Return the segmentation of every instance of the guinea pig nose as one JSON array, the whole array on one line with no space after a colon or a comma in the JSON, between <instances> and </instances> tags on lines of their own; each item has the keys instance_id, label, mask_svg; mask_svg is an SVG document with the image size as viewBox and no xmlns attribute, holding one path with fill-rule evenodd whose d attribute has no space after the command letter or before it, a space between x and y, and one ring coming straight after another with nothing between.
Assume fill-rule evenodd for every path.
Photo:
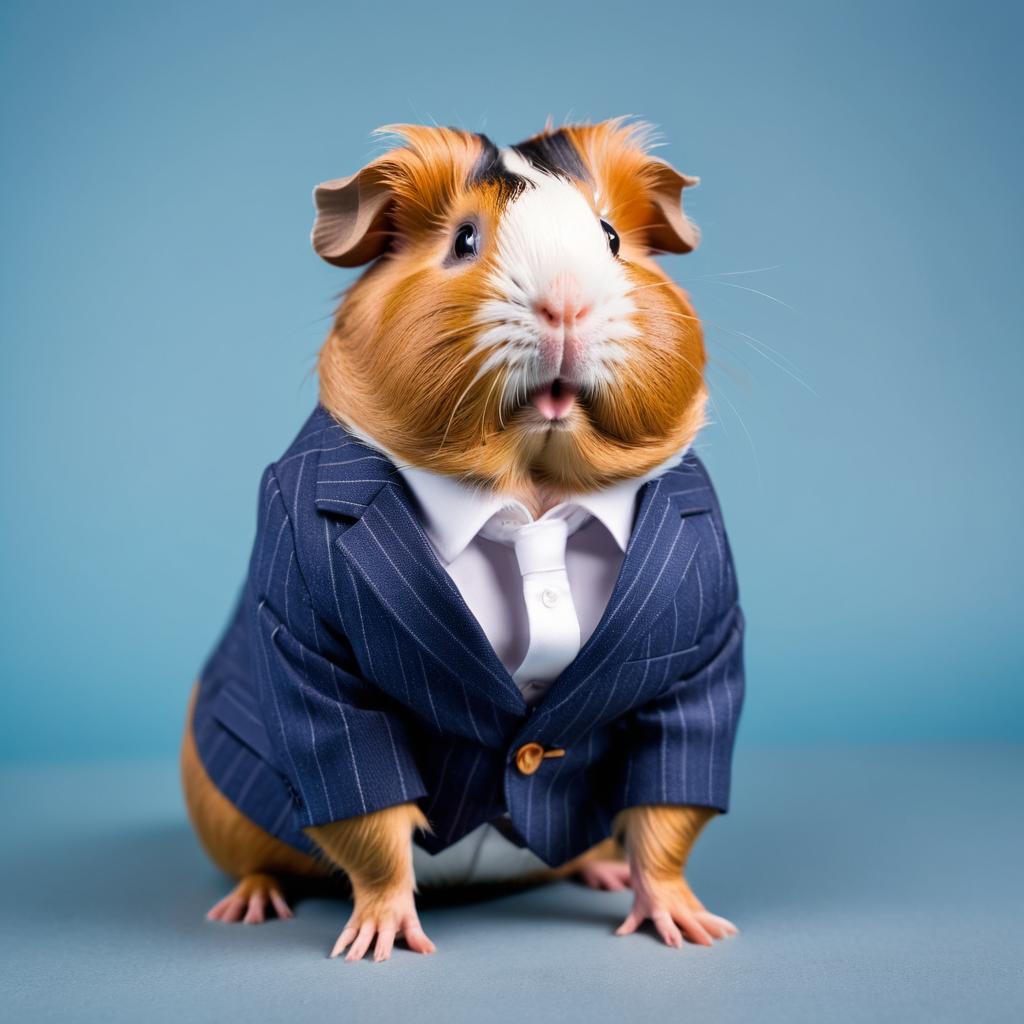
<instances>
[{"instance_id":1,"label":"guinea pig nose","mask_svg":"<svg viewBox=\"0 0 1024 1024\"><path fill-rule=\"evenodd\" d=\"M535 310L539 317L550 327L570 326L586 318L589 312L589 307L572 303L559 304L548 301L537 304Z\"/></svg>"},{"instance_id":2,"label":"guinea pig nose","mask_svg":"<svg viewBox=\"0 0 1024 1024\"><path fill-rule=\"evenodd\" d=\"M534 308L539 317L550 326L555 327L559 326L562 322L563 314L561 309L553 302L546 301L538 303Z\"/></svg>"},{"instance_id":3,"label":"guinea pig nose","mask_svg":"<svg viewBox=\"0 0 1024 1024\"><path fill-rule=\"evenodd\" d=\"M588 306L584 305L578 284L574 278L564 275L555 280L542 299L535 303L534 310L543 323L551 327L572 326L586 317L590 311Z\"/></svg>"}]
</instances>

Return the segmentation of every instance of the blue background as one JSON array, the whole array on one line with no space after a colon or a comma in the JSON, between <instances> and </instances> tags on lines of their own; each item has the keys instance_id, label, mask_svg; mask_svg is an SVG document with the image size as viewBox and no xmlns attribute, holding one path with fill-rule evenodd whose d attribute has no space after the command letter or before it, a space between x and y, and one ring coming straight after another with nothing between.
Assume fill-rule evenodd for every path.
<instances>
[{"instance_id":1,"label":"blue background","mask_svg":"<svg viewBox=\"0 0 1024 1024\"><path fill-rule=\"evenodd\" d=\"M661 154L705 182L687 202L705 237L696 255L666 259L706 319L716 423L701 438L730 526L749 623L749 701L740 741L746 743L1024 738L1020 661L1022 367L1019 7L952 3L592 4L580 8L520 1L514 4L4 4L0 16L2 295L0 626L0 756L8 760L170 754L177 745L188 687L221 628L246 567L260 470L286 446L315 401L314 361L345 274L319 262L308 246L313 184L354 170L376 152L368 133L395 120L447 122L513 142L556 121L636 113L660 126L667 143Z\"/></svg>"}]
</instances>

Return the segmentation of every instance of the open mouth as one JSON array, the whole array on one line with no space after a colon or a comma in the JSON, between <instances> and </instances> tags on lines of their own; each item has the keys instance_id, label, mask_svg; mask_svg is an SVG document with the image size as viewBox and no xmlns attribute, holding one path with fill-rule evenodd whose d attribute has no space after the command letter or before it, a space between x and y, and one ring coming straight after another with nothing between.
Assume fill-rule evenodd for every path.
<instances>
[{"instance_id":1,"label":"open mouth","mask_svg":"<svg viewBox=\"0 0 1024 1024\"><path fill-rule=\"evenodd\" d=\"M553 422L561 421L568 417L576 402L578 394L577 388L559 378L557 378L530 395L528 401L546 420Z\"/></svg>"}]
</instances>

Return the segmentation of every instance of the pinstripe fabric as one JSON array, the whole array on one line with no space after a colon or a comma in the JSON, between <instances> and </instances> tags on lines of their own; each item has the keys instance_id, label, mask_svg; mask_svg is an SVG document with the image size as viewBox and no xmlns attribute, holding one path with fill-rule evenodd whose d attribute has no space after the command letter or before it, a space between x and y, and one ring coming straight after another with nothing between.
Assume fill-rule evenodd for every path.
<instances>
[{"instance_id":1,"label":"pinstripe fabric","mask_svg":"<svg viewBox=\"0 0 1024 1024\"><path fill-rule=\"evenodd\" d=\"M563 862L609 834L611 820L621 808L640 803L688 803L727 809L733 740L743 699L742 618L729 546L714 493L702 464L692 455L641 490L633 533L610 601L594 635L531 710L432 550L417 517L412 498L389 460L347 434L319 407L284 456L268 468L261 483L256 535L246 585L230 626L202 672L194 726L200 755L217 786L255 822L301 850L310 846L301 829L411 800L419 801L435 830L417 841L434 853L507 810L524 843L551 865ZM535 775L522 776L514 766L514 752L528 740L566 749L566 757L543 761Z\"/></svg>"}]
</instances>

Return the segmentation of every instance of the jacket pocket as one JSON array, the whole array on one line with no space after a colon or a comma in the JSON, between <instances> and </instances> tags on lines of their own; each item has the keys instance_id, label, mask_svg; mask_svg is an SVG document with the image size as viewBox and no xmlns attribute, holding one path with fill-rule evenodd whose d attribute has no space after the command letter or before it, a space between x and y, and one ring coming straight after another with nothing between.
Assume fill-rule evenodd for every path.
<instances>
[{"instance_id":1,"label":"jacket pocket","mask_svg":"<svg viewBox=\"0 0 1024 1024\"><path fill-rule=\"evenodd\" d=\"M667 652L634 658L629 659L624 663L628 665L637 664L647 664L651 667L663 667L672 659L681 658L690 655L699 649L699 645L695 644L684 648L675 649Z\"/></svg>"},{"instance_id":2,"label":"jacket pocket","mask_svg":"<svg viewBox=\"0 0 1024 1024\"><path fill-rule=\"evenodd\" d=\"M210 715L265 762L276 768L276 757L260 712L251 695L236 684L228 682L211 698L208 706Z\"/></svg>"}]
</instances>

